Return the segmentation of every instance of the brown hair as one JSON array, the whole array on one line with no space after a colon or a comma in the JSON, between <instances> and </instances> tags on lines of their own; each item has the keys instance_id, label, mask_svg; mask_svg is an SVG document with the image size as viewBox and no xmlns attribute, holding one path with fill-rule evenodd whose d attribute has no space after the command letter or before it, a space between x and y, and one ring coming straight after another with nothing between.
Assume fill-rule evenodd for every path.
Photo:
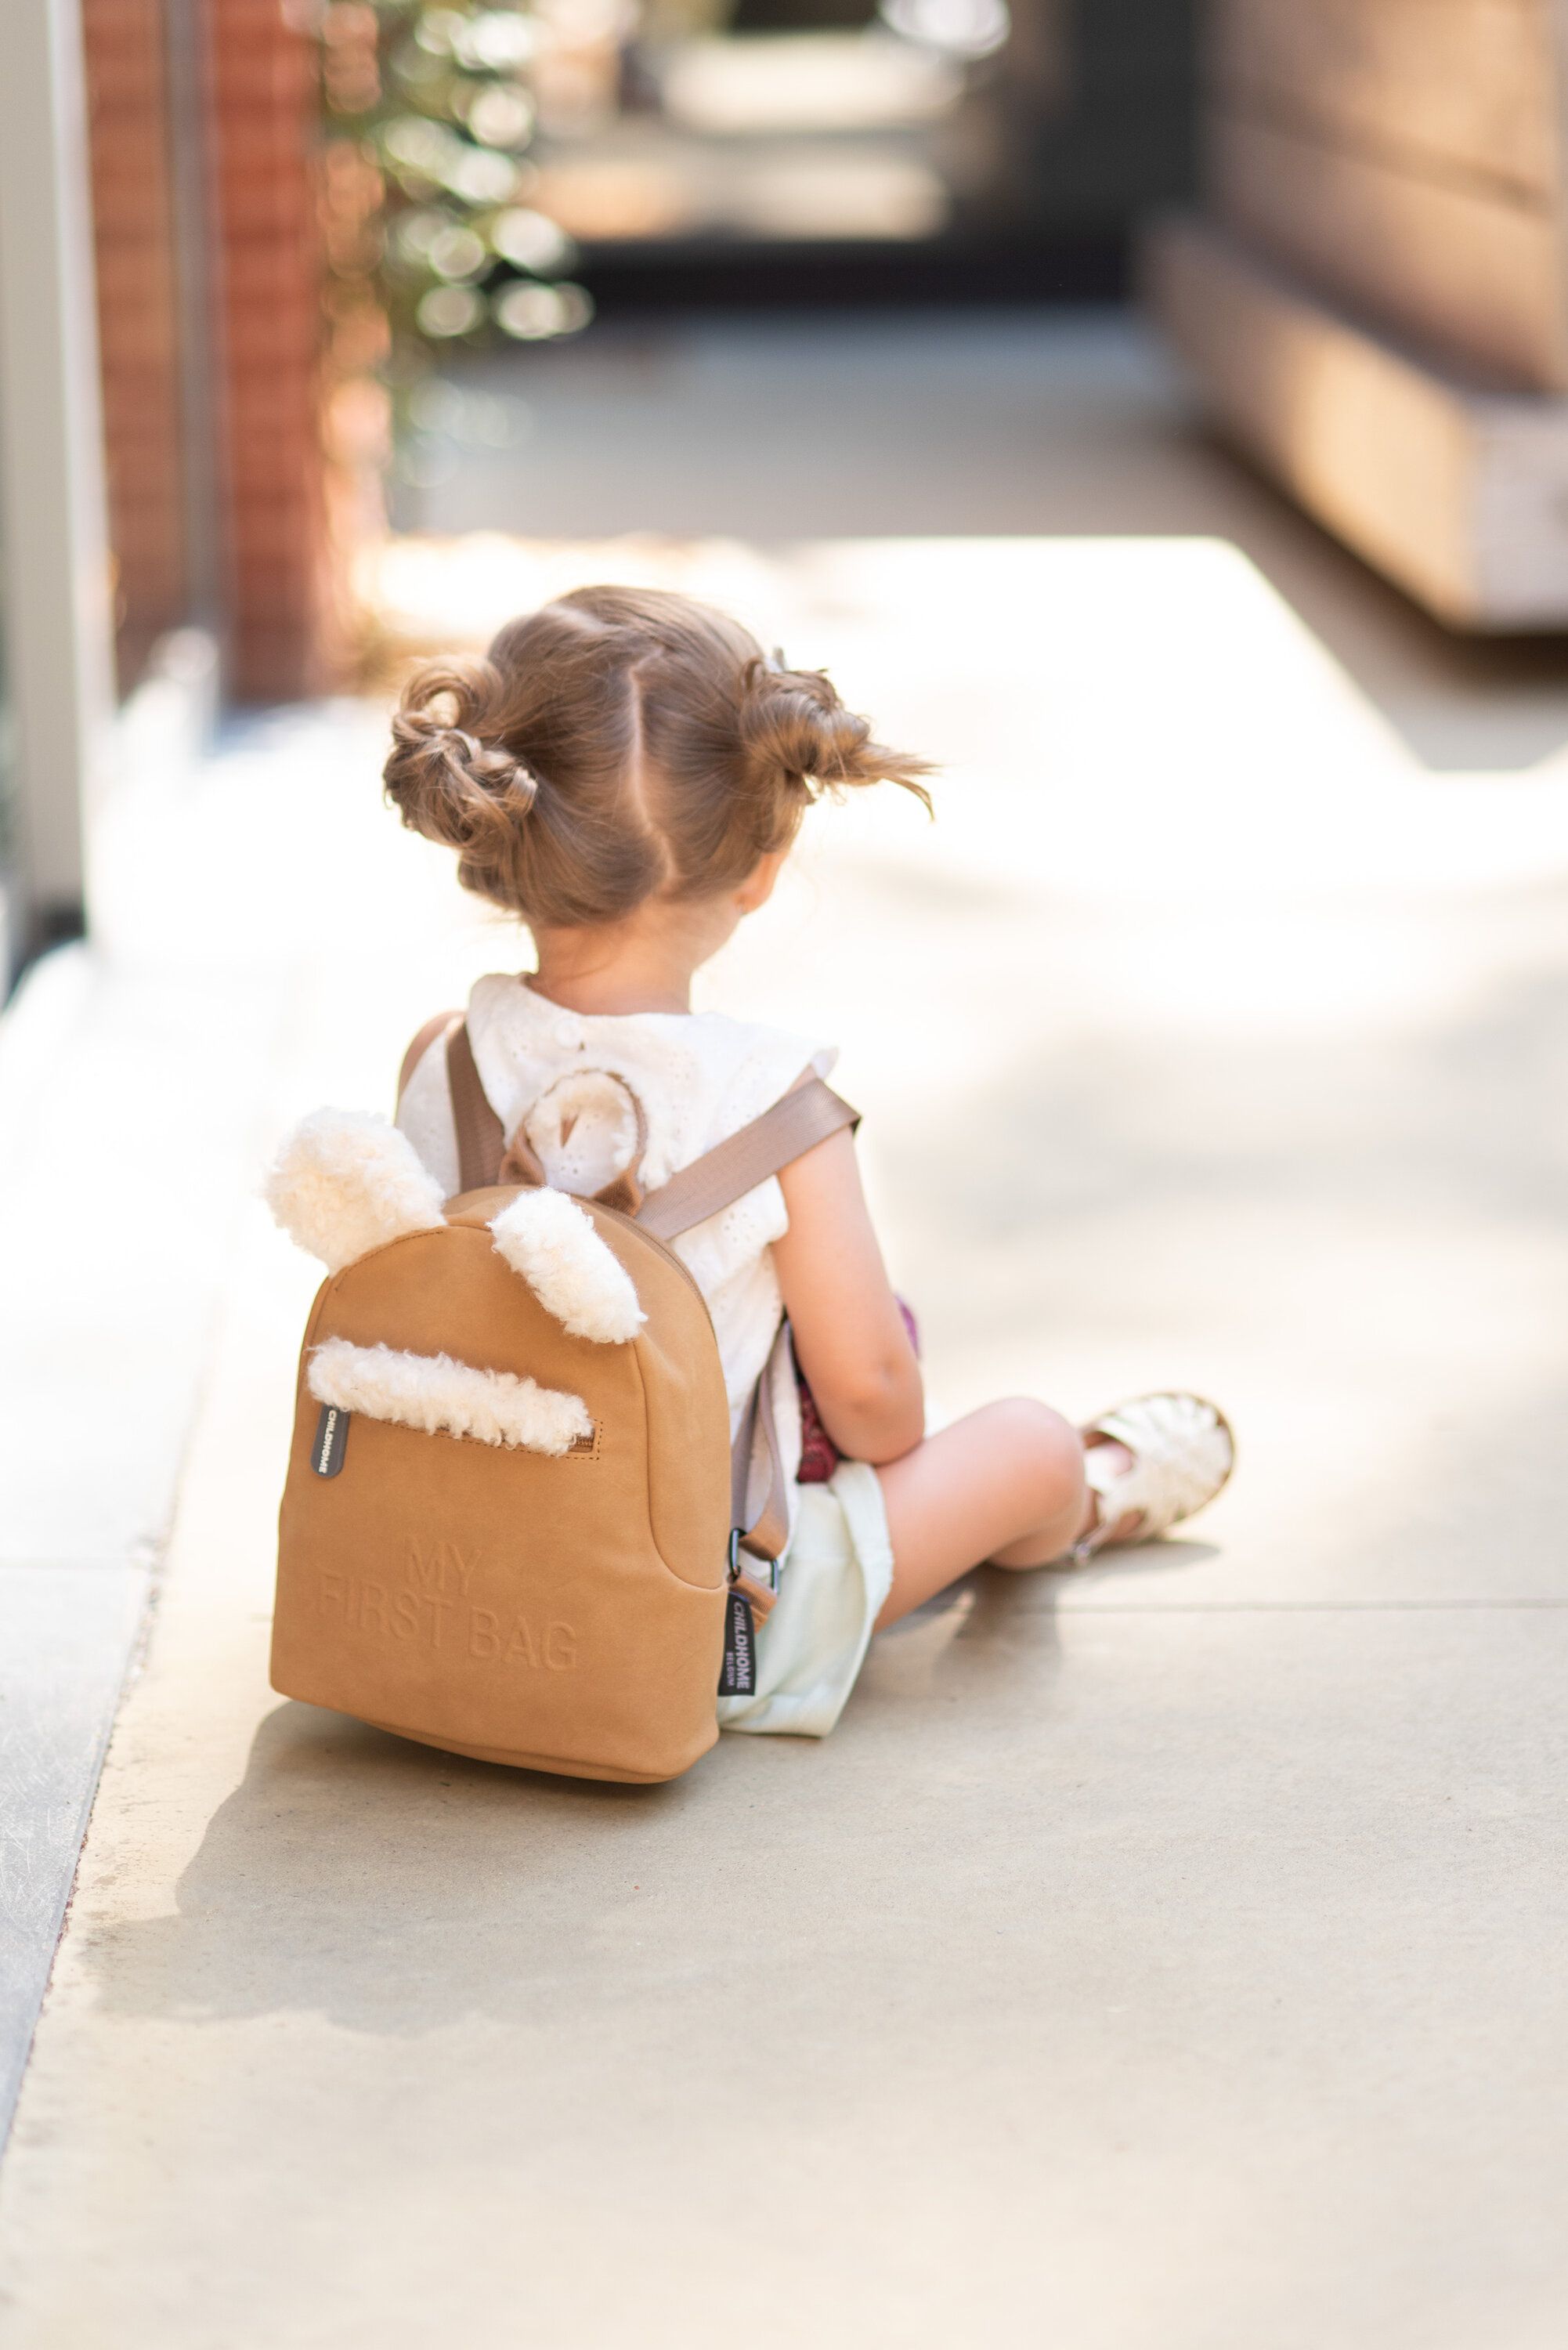
<instances>
[{"instance_id":1,"label":"brown hair","mask_svg":"<svg viewBox=\"0 0 1568 2350\"><path fill-rule=\"evenodd\" d=\"M387 793L410 827L458 850L461 882L528 921L547 927L603 924L623 919L653 896L692 899L738 885L766 853L788 847L811 800L847 786L891 779L930 804L919 778L930 764L872 742L868 723L846 709L825 673L771 666L748 631L722 613L670 591L599 587L576 590L502 629L483 658L429 661L408 681L393 724L394 748L384 769Z\"/></svg>"}]
</instances>

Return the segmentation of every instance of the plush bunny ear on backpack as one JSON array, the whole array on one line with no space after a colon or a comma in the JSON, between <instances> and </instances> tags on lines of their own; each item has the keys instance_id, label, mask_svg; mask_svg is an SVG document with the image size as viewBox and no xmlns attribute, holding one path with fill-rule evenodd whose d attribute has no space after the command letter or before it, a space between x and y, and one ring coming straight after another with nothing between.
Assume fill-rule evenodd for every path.
<instances>
[{"instance_id":1,"label":"plush bunny ear on backpack","mask_svg":"<svg viewBox=\"0 0 1568 2350\"><path fill-rule=\"evenodd\" d=\"M490 1224L495 1248L511 1267L526 1282L546 1311L572 1335L604 1343L624 1343L633 1338L646 1319L628 1274L596 1231L591 1218L576 1201L560 1191L538 1188L523 1191Z\"/></svg>"},{"instance_id":2,"label":"plush bunny ear on backpack","mask_svg":"<svg viewBox=\"0 0 1568 2350\"><path fill-rule=\"evenodd\" d=\"M335 1272L383 1243L408 1232L439 1228L444 1222L442 1190L403 1134L379 1116L324 1107L306 1118L284 1142L265 1182L264 1195L275 1220L297 1244Z\"/></svg>"}]
</instances>

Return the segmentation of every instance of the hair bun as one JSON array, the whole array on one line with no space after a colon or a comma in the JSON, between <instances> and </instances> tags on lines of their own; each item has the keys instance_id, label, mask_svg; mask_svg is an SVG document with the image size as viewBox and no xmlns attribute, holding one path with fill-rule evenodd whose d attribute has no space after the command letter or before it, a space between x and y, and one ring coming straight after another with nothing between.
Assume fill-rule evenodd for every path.
<instances>
[{"instance_id":1,"label":"hair bun","mask_svg":"<svg viewBox=\"0 0 1568 2350\"><path fill-rule=\"evenodd\" d=\"M410 828L460 853L460 874L476 876L475 886L487 886L483 878L507 870L515 855L518 822L533 809L540 787L537 775L501 742L484 736L487 714L495 708L501 682L487 661L454 660L428 663L410 678L391 724L395 748L384 769L387 792Z\"/></svg>"},{"instance_id":2,"label":"hair bun","mask_svg":"<svg viewBox=\"0 0 1568 2350\"><path fill-rule=\"evenodd\" d=\"M919 778L929 771L929 763L895 752L872 738L869 723L846 706L825 671L788 669L781 650L757 660L750 664L740 716L740 733L753 785L766 791L782 774L792 788L811 797L820 790L836 795L849 787L888 779L903 785L929 807L929 797Z\"/></svg>"},{"instance_id":3,"label":"hair bun","mask_svg":"<svg viewBox=\"0 0 1568 2350\"><path fill-rule=\"evenodd\" d=\"M486 743L468 730L455 726L434 726L428 739L460 785L468 782L506 799L513 816L527 813L538 795L538 779L527 766L499 744Z\"/></svg>"}]
</instances>

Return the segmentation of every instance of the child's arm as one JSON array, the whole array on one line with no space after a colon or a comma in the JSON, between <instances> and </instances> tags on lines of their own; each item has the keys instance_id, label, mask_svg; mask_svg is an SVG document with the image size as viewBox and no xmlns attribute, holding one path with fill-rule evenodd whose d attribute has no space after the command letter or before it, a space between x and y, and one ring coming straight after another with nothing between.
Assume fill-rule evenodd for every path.
<instances>
[{"instance_id":1,"label":"child's arm","mask_svg":"<svg viewBox=\"0 0 1568 2350\"><path fill-rule=\"evenodd\" d=\"M919 1364L888 1277L862 1190L852 1137L846 1129L814 1148L784 1170L779 1178L791 1221L787 1235L774 1243L774 1255L798 1362L828 1436L844 1455L877 1464L897 1460L919 1442L924 1431L923 1391Z\"/></svg>"}]
</instances>

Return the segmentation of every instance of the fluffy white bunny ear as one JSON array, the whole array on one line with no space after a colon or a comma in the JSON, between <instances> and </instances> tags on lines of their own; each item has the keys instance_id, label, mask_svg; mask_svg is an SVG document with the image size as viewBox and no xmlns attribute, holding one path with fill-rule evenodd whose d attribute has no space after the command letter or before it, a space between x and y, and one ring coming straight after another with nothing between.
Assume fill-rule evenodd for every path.
<instances>
[{"instance_id":1,"label":"fluffy white bunny ear","mask_svg":"<svg viewBox=\"0 0 1568 2350\"><path fill-rule=\"evenodd\" d=\"M380 1116L325 1107L306 1118L285 1141L266 1178L263 1193L275 1220L296 1243L336 1272L379 1245L410 1232L439 1228L443 1222L443 1192L404 1135Z\"/></svg>"},{"instance_id":2,"label":"fluffy white bunny ear","mask_svg":"<svg viewBox=\"0 0 1568 2350\"><path fill-rule=\"evenodd\" d=\"M603 1343L624 1343L633 1338L646 1319L628 1274L597 1233L590 1217L576 1201L563 1191L542 1188L523 1191L491 1223L494 1246L506 1262L531 1287L542 1305L570 1334Z\"/></svg>"}]
</instances>

